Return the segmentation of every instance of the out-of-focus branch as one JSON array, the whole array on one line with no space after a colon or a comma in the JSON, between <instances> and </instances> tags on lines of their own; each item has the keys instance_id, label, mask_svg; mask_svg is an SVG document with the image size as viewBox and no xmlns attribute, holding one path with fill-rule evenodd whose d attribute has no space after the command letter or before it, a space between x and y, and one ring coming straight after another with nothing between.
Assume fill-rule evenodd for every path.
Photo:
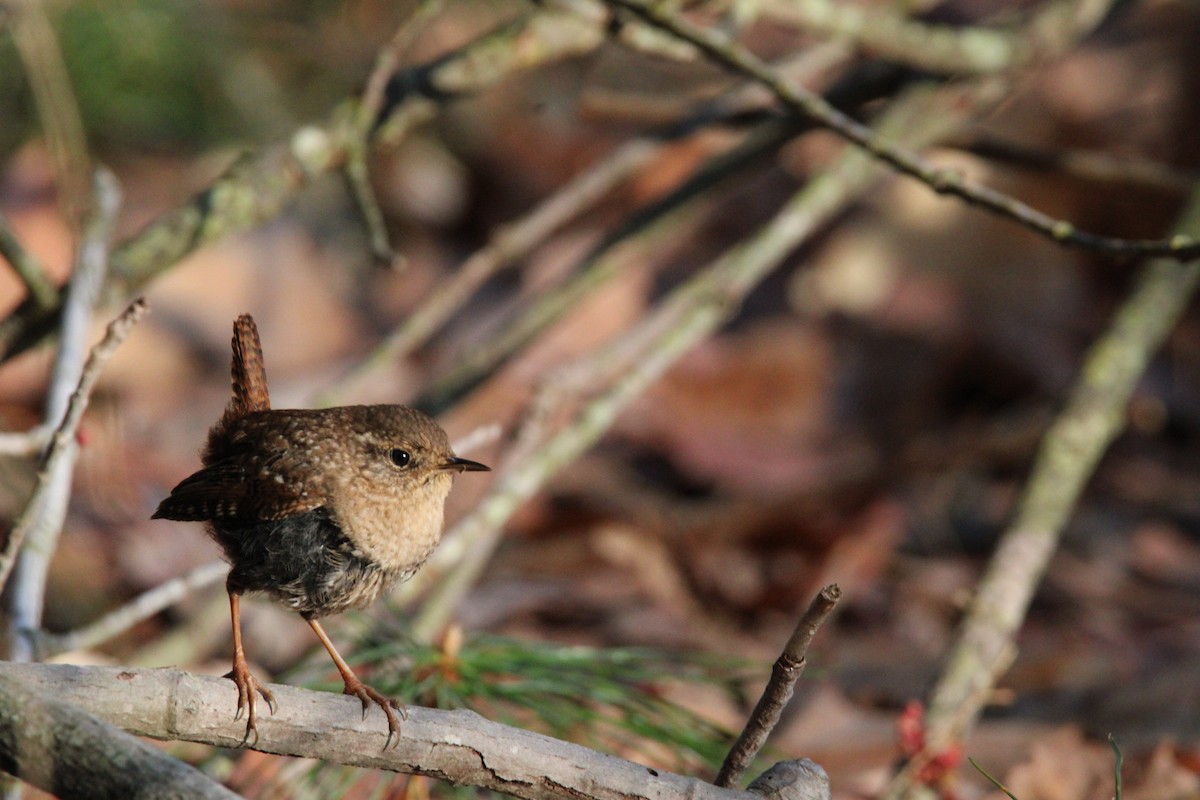
<instances>
[{"instance_id":1,"label":"out-of-focus branch","mask_svg":"<svg viewBox=\"0 0 1200 800\"><path fill-rule=\"evenodd\" d=\"M191 202L164 214L114 250L111 257L110 291L118 297L135 291L198 248L271 219L314 180L342 168L358 131L358 101L347 101L323 123L299 129L288 141L245 156ZM393 145L412 127L431 118L444 103L477 92L519 72L592 50L604 40L604 14L586 14L551 8L533 11L434 61L404 70L391 78L373 131L372 142ZM22 306L0 328L0 358L6 360L35 344L56 328L62 303L45 310Z\"/></svg>"},{"instance_id":2,"label":"out-of-focus branch","mask_svg":"<svg viewBox=\"0 0 1200 800\"><path fill-rule=\"evenodd\" d=\"M1060 173L1075 178L1100 183L1139 186L1151 189L1183 193L1189 192L1194 184L1200 181L1200 172L1176 167L1144 158L1117 156L1110 153L1079 149L1062 149L1044 150L1010 141L983 137L950 144L976 156L1018 168Z\"/></svg>"},{"instance_id":3,"label":"out-of-focus branch","mask_svg":"<svg viewBox=\"0 0 1200 800\"><path fill-rule=\"evenodd\" d=\"M669 234L678 235L678 225L671 224L709 190L775 152L797 132L786 120L772 120L751 131L737 146L711 159L676 188L632 215L621 225L609 232L583 257L575 275L563 285L539 295L535 303L492 340L476 348L418 400L418 406L441 409L562 317L597 288L619 273L629 257L619 249L626 244L637 246L639 234L645 239Z\"/></svg>"},{"instance_id":4,"label":"out-of-focus branch","mask_svg":"<svg viewBox=\"0 0 1200 800\"><path fill-rule=\"evenodd\" d=\"M228 573L228 565L222 560L202 565L179 577L165 582L139 595L131 601L104 615L95 621L79 629L61 634L40 634L38 650L40 655L47 659L59 654L70 651L91 648L123 633L139 623L151 617L199 589L217 583Z\"/></svg>"},{"instance_id":5,"label":"out-of-focus branch","mask_svg":"<svg viewBox=\"0 0 1200 800\"><path fill-rule=\"evenodd\" d=\"M7 260L29 292L29 298L35 308L45 309L54 305L58 299L58 290L50 281L41 265L35 257L21 245L4 216L0 214L0 256Z\"/></svg>"},{"instance_id":6,"label":"out-of-focus branch","mask_svg":"<svg viewBox=\"0 0 1200 800\"><path fill-rule=\"evenodd\" d=\"M924 761L961 739L974 724L994 682L1008 665L1019 627L1081 493L1107 447L1124 430L1129 400L1148 364L1188 306L1200 282L1200 260L1182 264L1171 260L1156 260L1147 264L1107 331L1091 346L1066 406L1046 433L1013 522L1002 536L965 617L956 642L931 699L924 751L911 761L892 782L886 797L904 797ZM1200 235L1200 192L1196 190L1177 227L1185 235Z\"/></svg>"},{"instance_id":7,"label":"out-of-focus branch","mask_svg":"<svg viewBox=\"0 0 1200 800\"><path fill-rule=\"evenodd\" d=\"M882 57L924 70L960 74L987 74L1010 70L1026 65L1047 50L1058 49L1063 41L1074 42L1083 33L1092 29L1107 13L1112 4L1109 0L1057 0L1043 4L1030 21L1011 27L951 26L922 22L911 18L909 9L898 5L871 5L823 0L762 0L759 10L762 17L797 26L814 35L838 39Z\"/></svg>"},{"instance_id":8,"label":"out-of-focus branch","mask_svg":"<svg viewBox=\"0 0 1200 800\"><path fill-rule=\"evenodd\" d=\"M420 308L341 380L336 388L319 397L320 404L330 404L351 395L364 375L413 351L449 319L488 278L525 257L552 234L591 207L661 153L667 141L686 136L712 122L719 121L760 100L743 87L706 104L658 136L638 138L625 143L516 220L495 230L486 245L468 258L449 281L423 302ZM548 296L494 346L472 357L471 362L446 379L434 394L445 395L480 374L554 320L582 294L568 288L565 303ZM618 242L627 238L713 183L712 169L704 169L682 188L656 203L608 237L585 258L580 271L586 273ZM807 81L844 57L843 49L835 45L815 48L779 67L793 80ZM747 159L715 159L720 174L726 174L770 148L750 142L755 152ZM609 263L600 279L613 271ZM597 281L587 278L586 285L595 287Z\"/></svg>"},{"instance_id":9,"label":"out-of-focus branch","mask_svg":"<svg viewBox=\"0 0 1200 800\"><path fill-rule=\"evenodd\" d=\"M848 151L786 203L773 219L741 243L720 256L695 277L673 291L652 314L620 340L587 359L597 370L615 376L576 412L569 421L501 467L491 492L447 534L446 541L415 579L402 586L400 592L412 592L436 580L437 586L412 627L416 637L431 640L448 620L461 597L478 578L499 541L501 528L510 515L553 475L601 437L611 427L618 413L696 344L711 333L738 308L743 298L769 274L791 251L875 183L881 172L862 151ZM880 128L911 146L924 146L951 133L979 99L976 86L932 93L916 89L903 96L880 118ZM545 379L539 392L554 396L548 403L561 407L578 401L573 392L562 392L556 374ZM612 369L612 353L616 353L626 369ZM585 386L589 381L575 377L572 381ZM580 366L572 365L571 373L578 377Z\"/></svg>"},{"instance_id":10,"label":"out-of-focus branch","mask_svg":"<svg viewBox=\"0 0 1200 800\"><path fill-rule=\"evenodd\" d=\"M66 513L78 447L74 435L100 369L133 324L125 318L141 316L131 308L110 326L104 341L88 354L85 347L93 312L107 271L109 246L120 202L120 188L114 175L101 167L94 175L94 198L77 247L74 270L65 295L61 339L51 379L45 413L45 425L57 427L43 459L35 490L14 528L0 562L0 587L7 580L10 567L15 569L13 584L8 594L10 635L8 656L17 661L34 657L34 633L40 628L46 577Z\"/></svg>"},{"instance_id":11,"label":"out-of-focus branch","mask_svg":"<svg viewBox=\"0 0 1200 800\"><path fill-rule=\"evenodd\" d=\"M1200 256L1200 240L1186 234L1177 234L1168 239L1138 240L1104 236L1080 230L1068 221L1055 218L995 189L968 182L960 172L938 168L911 150L873 133L870 128L839 111L818 95L784 80L773 70L745 48L712 31L695 25L677 15L666 13L644 0L604 0L610 5L628 12L689 42L715 62L735 73L767 87L784 107L836 133L899 172L916 179L938 193L957 197L969 204L991 211L1062 244L1085 248L1116 256L1154 256L1186 261Z\"/></svg>"},{"instance_id":12,"label":"out-of-focus branch","mask_svg":"<svg viewBox=\"0 0 1200 800\"><path fill-rule=\"evenodd\" d=\"M217 800L230 800L237 796L193 768L81 709L83 698L74 698L79 705L72 705L51 687L34 688L33 683L0 671L0 762L11 774L63 800L83 800L100 797L164 800L184 797Z\"/></svg>"},{"instance_id":13,"label":"out-of-focus branch","mask_svg":"<svg viewBox=\"0 0 1200 800\"><path fill-rule=\"evenodd\" d=\"M138 298L110 325L103 340L93 348L82 371L77 388L71 396L66 412L47 448L34 492L26 506L14 524L0 559L0 588L5 585L24 541L42 525L49 524L41 511L47 506L49 493L57 491L51 477L61 473L62 469L59 465L69 458L67 454L73 445L75 433L101 369L121 342L126 338L133 325L143 316L147 308L144 300Z\"/></svg>"},{"instance_id":14,"label":"out-of-focus branch","mask_svg":"<svg viewBox=\"0 0 1200 800\"><path fill-rule=\"evenodd\" d=\"M387 729L377 714L364 718L357 698L272 684L279 708L258 721L260 733L254 750L435 777L458 784L482 787L533 800L625 800L631 796L651 800L761 800L762 795L715 787L700 780L658 770L535 733L495 723L467 710L449 711L411 707L394 748L384 749ZM244 725L233 718L236 693L228 680L173 670L0 663L0 679L55 697L135 734L160 739L199 742L224 747L238 747L244 737ZM828 800L828 787L821 769L787 772L798 793L779 796ZM763 789L764 794L780 791L776 784Z\"/></svg>"},{"instance_id":15,"label":"out-of-focus branch","mask_svg":"<svg viewBox=\"0 0 1200 800\"><path fill-rule=\"evenodd\" d=\"M26 72L42 129L52 160L61 207L72 228L80 224L82 216L89 211L88 177L91 173L87 144L77 104L58 40L47 14L48 4L39 0L22 0L10 4L14 17L12 23L14 43Z\"/></svg>"},{"instance_id":16,"label":"out-of-focus branch","mask_svg":"<svg viewBox=\"0 0 1200 800\"><path fill-rule=\"evenodd\" d=\"M385 219L370 179L368 161L371 133L387 100L386 94L388 83L401 67L403 52L444 4L444 0L420 0L415 9L377 54L374 67L366 82L356 113L357 135L348 139L346 163L344 169L351 191L360 211L373 255L382 264L394 264L397 257L389 241Z\"/></svg>"}]
</instances>

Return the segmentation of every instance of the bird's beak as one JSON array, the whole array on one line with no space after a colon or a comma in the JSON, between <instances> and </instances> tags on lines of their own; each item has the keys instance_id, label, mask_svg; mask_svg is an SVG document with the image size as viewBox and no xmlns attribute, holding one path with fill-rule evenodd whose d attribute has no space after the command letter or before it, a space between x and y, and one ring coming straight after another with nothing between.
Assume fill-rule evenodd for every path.
<instances>
[{"instance_id":1,"label":"bird's beak","mask_svg":"<svg viewBox=\"0 0 1200 800\"><path fill-rule=\"evenodd\" d=\"M449 457L440 467L440 469L449 470L454 470L459 472L474 471L490 471L490 467L478 462L473 461L457 457Z\"/></svg>"}]
</instances>

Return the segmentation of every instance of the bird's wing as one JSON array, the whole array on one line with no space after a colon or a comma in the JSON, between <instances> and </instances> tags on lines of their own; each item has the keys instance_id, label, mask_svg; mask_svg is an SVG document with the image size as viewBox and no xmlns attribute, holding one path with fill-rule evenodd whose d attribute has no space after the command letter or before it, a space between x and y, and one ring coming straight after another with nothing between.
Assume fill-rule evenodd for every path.
<instances>
[{"instance_id":1,"label":"bird's wing","mask_svg":"<svg viewBox=\"0 0 1200 800\"><path fill-rule=\"evenodd\" d=\"M304 473L303 464L286 453L274 453L263 458L235 455L210 464L180 482L160 504L152 517L189 521L225 519L251 521L283 520L322 506L320 499L309 494L299 476Z\"/></svg>"}]
</instances>

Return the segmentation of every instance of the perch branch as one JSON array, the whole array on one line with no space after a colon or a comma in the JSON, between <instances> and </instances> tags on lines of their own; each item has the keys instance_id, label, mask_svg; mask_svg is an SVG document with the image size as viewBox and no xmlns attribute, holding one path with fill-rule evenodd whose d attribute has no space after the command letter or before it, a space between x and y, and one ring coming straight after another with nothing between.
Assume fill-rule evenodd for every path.
<instances>
[{"instance_id":1,"label":"perch branch","mask_svg":"<svg viewBox=\"0 0 1200 800\"><path fill-rule=\"evenodd\" d=\"M434 777L461 785L472 785L530 799L621 800L636 797L646 800L761 800L761 795L719 788L695 779L651 768L556 739L489 721L469 710L442 711L411 706L395 748L383 749L387 730L376 714L363 719L359 701L342 695L273 685L278 711L259 720L260 736L254 748L260 751ZM229 680L175 670L4 663L0 667L2 678L86 709L90 713L136 735L166 740L190 741L231 748L238 747L244 737L244 724L234 719L235 692Z\"/></svg>"}]
</instances>

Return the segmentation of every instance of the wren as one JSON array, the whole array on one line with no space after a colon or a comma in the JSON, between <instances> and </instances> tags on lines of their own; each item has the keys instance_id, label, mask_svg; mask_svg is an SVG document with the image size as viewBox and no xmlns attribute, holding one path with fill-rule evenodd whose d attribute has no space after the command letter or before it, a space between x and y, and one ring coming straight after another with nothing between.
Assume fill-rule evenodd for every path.
<instances>
[{"instance_id":1,"label":"wren","mask_svg":"<svg viewBox=\"0 0 1200 800\"><path fill-rule=\"evenodd\" d=\"M257 741L256 692L275 710L274 695L250 673L243 648L239 607L242 594L259 591L301 614L329 653L345 684L344 693L360 698L365 718L372 702L381 706L388 720L388 743L397 735L404 705L363 683L343 659L318 621L321 617L368 605L421 567L441 539L444 509L454 472L490 470L485 465L454 456L446 432L425 413L398 405L353 406L314 410L271 409L260 340L253 317L242 314L233 325L232 398L218 422L209 431L200 470L180 482L160 504L152 518L207 522L206 529L222 548L231 567L226 584L230 602L233 638L232 678L238 690L237 717L248 715L244 743Z\"/></svg>"}]
</instances>

